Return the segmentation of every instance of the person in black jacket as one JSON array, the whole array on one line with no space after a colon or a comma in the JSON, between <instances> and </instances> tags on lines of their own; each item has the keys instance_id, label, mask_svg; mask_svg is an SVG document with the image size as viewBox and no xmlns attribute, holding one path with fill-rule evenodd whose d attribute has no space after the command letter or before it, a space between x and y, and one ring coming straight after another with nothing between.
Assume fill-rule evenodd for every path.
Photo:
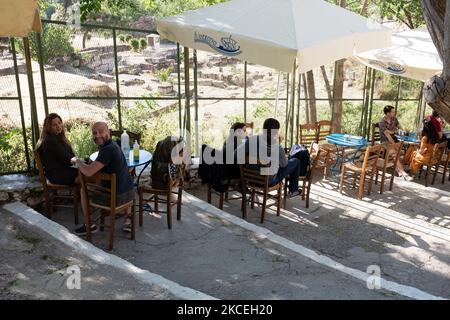
<instances>
[{"instance_id":1,"label":"person in black jacket","mask_svg":"<svg viewBox=\"0 0 450 320\"><path fill-rule=\"evenodd\" d=\"M46 178L53 184L72 185L78 182L78 170L72 167L71 158L75 156L73 150L72 146L66 136L61 116L55 113L50 113L45 119L41 135L36 147L41 157Z\"/></svg>"}]
</instances>

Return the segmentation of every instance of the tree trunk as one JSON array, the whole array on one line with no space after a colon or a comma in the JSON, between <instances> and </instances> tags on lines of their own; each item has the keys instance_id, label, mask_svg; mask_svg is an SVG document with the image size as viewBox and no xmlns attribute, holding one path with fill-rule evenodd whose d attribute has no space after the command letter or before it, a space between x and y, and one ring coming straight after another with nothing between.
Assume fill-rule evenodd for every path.
<instances>
[{"instance_id":1,"label":"tree trunk","mask_svg":"<svg viewBox=\"0 0 450 320\"><path fill-rule=\"evenodd\" d=\"M306 79L305 74L302 74L301 76L302 78L303 86L305 97L305 113L306 123L310 123L310 117L309 107L310 101L308 100L309 96L308 94L307 83Z\"/></svg>"},{"instance_id":2,"label":"tree trunk","mask_svg":"<svg viewBox=\"0 0 450 320\"><path fill-rule=\"evenodd\" d=\"M343 98L344 76L344 65L345 59L342 59L335 62L334 80L333 91L333 102L332 125L332 132L338 133L341 132L341 127L343 107L342 98Z\"/></svg>"},{"instance_id":3,"label":"tree trunk","mask_svg":"<svg viewBox=\"0 0 450 320\"><path fill-rule=\"evenodd\" d=\"M333 97L332 91L329 79L324 65L320 67L322 74L326 89L329 103L330 109L330 113L332 113L333 107L333 101L332 97Z\"/></svg>"},{"instance_id":4,"label":"tree trunk","mask_svg":"<svg viewBox=\"0 0 450 320\"><path fill-rule=\"evenodd\" d=\"M316 99L315 89L314 76L313 71L308 71L307 73L307 77L308 95L310 99L309 107L310 121L311 122L315 122L317 121L316 102L315 97Z\"/></svg>"},{"instance_id":5,"label":"tree trunk","mask_svg":"<svg viewBox=\"0 0 450 320\"><path fill-rule=\"evenodd\" d=\"M360 12L360 15L365 16L365 15L367 12L368 7L369 3L369 0L362 0L362 4Z\"/></svg>"},{"instance_id":6,"label":"tree trunk","mask_svg":"<svg viewBox=\"0 0 450 320\"><path fill-rule=\"evenodd\" d=\"M428 81L424 88L424 93L425 99L432 109L440 113L441 117L450 123L450 1L440 0L433 1L425 0L421 0L422 7L424 12L424 17L430 34L441 58L443 63L443 73L439 76L435 76Z\"/></svg>"},{"instance_id":7,"label":"tree trunk","mask_svg":"<svg viewBox=\"0 0 450 320\"><path fill-rule=\"evenodd\" d=\"M333 101L332 124L332 132L341 132L342 110L343 112L342 103L343 94L344 74L344 65L345 59L342 59L335 62L334 76L333 87ZM340 0L339 5L344 8L346 7L346 0Z\"/></svg>"}]
</instances>

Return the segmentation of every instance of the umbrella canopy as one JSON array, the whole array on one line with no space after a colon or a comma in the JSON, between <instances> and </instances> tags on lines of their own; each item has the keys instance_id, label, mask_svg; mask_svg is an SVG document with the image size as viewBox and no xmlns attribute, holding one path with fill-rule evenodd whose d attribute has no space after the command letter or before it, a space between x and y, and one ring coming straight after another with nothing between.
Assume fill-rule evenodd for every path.
<instances>
[{"instance_id":1,"label":"umbrella canopy","mask_svg":"<svg viewBox=\"0 0 450 320\"><path fill-rule=\"evenodd\" d=\"M433 76L442 73L443 65L435 46L427 29L423 28L420 29L410 30L394 34L392 38L393 45L387 48L379 49L361 53L356 56L359 61L368 66L375 69L395 75L401 76L425 82Z\"/></svg>"},{"instance_id":2,"label":"umbrella canopy","mask_svg":"<svg viewBox=\"0 0 450 320\"><path fill-rule=\"evenodd\" d=\"M192 11L176 16L165 18L158 21L157 30L162 37L189 47L235 57L239 59L289 72L296 58L300 72L305 72L317 67L361 52L391 45L391 30L345 9L321 0L231 0L231 1Z\"/></svg>"},{"instance_id":3,"label":"umbrella canopy","mask_svg":"<svg viewBox=\"0 0 450 320\"><path fill-rule=\"evenodd\" d=\"M32 30L39 32L41 31L41 23L39 13L39 9L37 0L0 0L0 37L27 37Z\"/></svg>"}]
</instances>

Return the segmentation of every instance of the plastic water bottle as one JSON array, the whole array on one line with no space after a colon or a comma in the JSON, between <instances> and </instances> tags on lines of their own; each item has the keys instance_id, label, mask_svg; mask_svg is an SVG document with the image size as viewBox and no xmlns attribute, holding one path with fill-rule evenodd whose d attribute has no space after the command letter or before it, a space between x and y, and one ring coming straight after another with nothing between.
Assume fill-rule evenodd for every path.
<instances>
[{"instance_id":1,"label":"plastic water bottle","mask_svg":"<svg viewBox=\"0 0 450 320\"><path fill-rule=\"evenodd\" d=\"M121 148L124 155L127 160L129 159L130 146L129 141L129 136L126 132L126 130L125 129L121 136Z\"/></svg>"},{"instance_id":2,"label":"plastic water bottle","mask_svg":"<svg viewBox=\"0 0 450 320\"><path fill-rule=\"evenodd\" d=\"M133 154L134 160L135 162L139 162L139 145L136 139L133 146Z\"/></svg>"}]
</instances>

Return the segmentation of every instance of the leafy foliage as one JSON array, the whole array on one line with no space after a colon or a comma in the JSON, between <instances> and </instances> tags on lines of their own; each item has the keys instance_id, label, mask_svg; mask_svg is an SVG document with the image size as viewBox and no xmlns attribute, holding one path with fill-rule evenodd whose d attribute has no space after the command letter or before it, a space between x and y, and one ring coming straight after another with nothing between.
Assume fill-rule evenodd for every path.
<instances>
[{"instance_id":1,"label":"leafy foliage","mask_svg":"<svg viewBox=\"0 0 450 320\"><path fill-rule=\"evenodd\" d=\"M144 3L145 7L150 11L152 15L159 17L165 17L179 14L188 10L192 10L219 3L226 1L224 0L145 0Z\"/></svg>"},{"instance_id":2,"label":"leafy foliage","mask_svg":"<svg viewBox=\"0 0 450 320\"><path fill-rule=\"evenodd\" d=\"M94 142L92 138L91 126L86 124L80 123L75 123L67 134L68 139L72 144L75 153L78 158L83 158L87 157L94 152L97 151L97 147Z\"/></svg>"},{"instance_id":3,"label":"leafy foliage","mask_svg":"<svg viewBox=\"0 0 450 320\"><path fill-rule=\"evenodd\" d=\"M172 67L169 67L169 68L158 70L154 72L154 74L158 79L159 81L163 83L164 82L168 82L170 75L171 74L173 70Z\"/></svg>"},{"instance_id":4,"label":"leafy foliage","mask_svg":"<svg viewBox=\"0 0 450 320\"><path fill-rule=\"evenodd\" d=\"M0 127L0 173L4 173L27 170L26 153L25 155L24 143L22 134L22 130L18 128L8 129ZM28 150L32 150L31 135L31 128L27 128L27 138Z\"/></svg>"},{"instance_id":5,"label":"leafy foliage","mask_svg":"<svg viewBox=\"0 0 450 320\"><path fill-rule=\"evenodd\" d=\"M43 60L44 64L49 63L53 59L57 57L68 56L72 54L74 50L70 41L70 30L64 26L61 26L53 24L43 24L42 45L43 53ZM36 60L38 59L38 41L36 33L32 33L30 37L30 49L32 58ZM19 52L24 53L23 41L18 41L18 48Z\"/></svg>"},{"instance_id":6,"label":"leafy foliage","mask_svg":"<svg viewBox=\"0 0 450 320\"><path fill-rule=\"evenodd\" d=\"M411 29L417 28L424 25L425 23L420 2L420 0L377 0L376 3L379 6L382 17L395 18L401 21Z\"/></svg>"},{"instance_id":7,"label":"leafy foliage","mask_svg":"<svg viewBox=\"0 0 450 320\"><path fill-rule=\"evenodd\" d=\"M138 51L139 49L139 40L137 39L133 39L135 38L131 39L129 43L131 46L133 50L134 51Z\"/></svg>"}]
</instances>

